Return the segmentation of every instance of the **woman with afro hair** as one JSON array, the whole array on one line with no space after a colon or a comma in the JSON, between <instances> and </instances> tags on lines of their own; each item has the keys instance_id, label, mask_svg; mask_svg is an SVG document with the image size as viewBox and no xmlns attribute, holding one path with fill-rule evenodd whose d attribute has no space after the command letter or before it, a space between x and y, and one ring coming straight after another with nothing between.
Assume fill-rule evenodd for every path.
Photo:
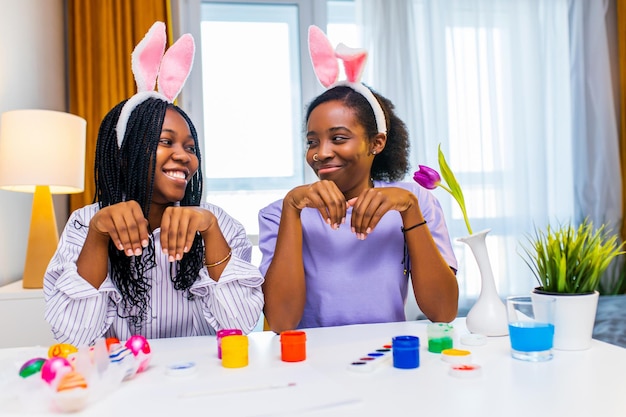
<instances>
[{"instance_id":1,"label":"woman with afro hair","mask_svg":"<svg viewBox=\"0 0 626 417\"><path fill-rule=\"evenodd\" d=\"M431 193L414 182L400 182L408 170L408 134L404 123L396 116L391 102L362 84L333 85L311 102L306 113L306 160L320 181L294 188L282 198L259 212L260 246L263 256L260 268L264 274L265 316L271 329L276 332L290 329L405 320L404 307L410 282L420 309L431 321L452 321L457 314L458 288L455 275L456 262L440 205Z\"/></svg>"}]
</instances>

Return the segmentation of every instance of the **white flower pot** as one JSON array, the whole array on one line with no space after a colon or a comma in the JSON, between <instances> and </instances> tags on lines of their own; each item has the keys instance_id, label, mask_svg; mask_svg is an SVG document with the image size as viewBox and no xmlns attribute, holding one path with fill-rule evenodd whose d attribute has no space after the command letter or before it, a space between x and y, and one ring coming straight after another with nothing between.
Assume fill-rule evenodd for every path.
<instances>
[{"instance_id":1,"label":"white flower pot","mask_svg":"<svg viewBox=\"0 0 626 417\"><path fill-rule=\"evenodd\" d=\"M552 297L556 298L555 321L554 349L563 350L585 350L590 348L595 320L599 294L598 291L592 293L582 294L567 294L544 292L539 288L535 288L531 295L533 297Z\"/></svg>"}]
</instances>

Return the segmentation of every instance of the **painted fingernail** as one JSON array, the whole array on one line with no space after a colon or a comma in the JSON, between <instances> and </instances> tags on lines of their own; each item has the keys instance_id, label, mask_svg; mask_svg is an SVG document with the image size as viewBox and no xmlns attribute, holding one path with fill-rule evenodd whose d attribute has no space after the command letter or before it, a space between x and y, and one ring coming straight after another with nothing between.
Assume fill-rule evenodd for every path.
<instances>
[{"instance_id":1,"label":"painted fingernail","mask_svg":"<svg viewBox=\"0 0 626 417\"><path fill-rule=\"evenodd\" d=\"M351 229L352 233L356 233L356 229L353 227L351 227Z\"/></svg>"},{"instance_id":2,"label":"painted fingernail","mask_svg":"<svg viewBox=\"0 0 626 417\"><path fill-rule=\"evenodd\" d=\"M145 240L142 240L141 245L142 243L142 247L146 248L148 246L149 242L147 239L143 239Z\"/></svg>"},{"instance_id":3,"label":"painted fingernail","mask_svg":"<svg viewBox=\"0 0 626 417\"><path fill-rule=\"evenodd\" d=\"M137 256L141 255L142 251L140 248L137 248L136 250L135 248L134 255Z\"/></svg>"},{"instance_id":4,"label":"painted fingernail","mask_svg":"<svg viewBox=\"0 0 626 417\"><path fill-rule=\"evenodd\" d=\"M179 260L183 257L181 255L177 253L176 256L176 260Z\"/></svg>"},{"instance_id":5,"label":"painted fingernail","mask_svg":"<svg viewBox=\"0 0 626 417\"><path fill-rule=\"evenodd\" d=\"M366 231L366 235L367 234L371 233L372 230L371 227L368 227Z\"/></svg>"},{"instance_id":6,"label":"painted fingernail","mask_svg":"<svg viewBox=\"0 0 626 417\"><path fill-rule=\"evenodd\" d=\"M341 221L341 224L345 224L346 219L344 216Z\"/></svg>"},{"instance_id":7,"label":"painted fingernail","mask_svg":"<svg viewBox=\"0 0 626 417\"><path fill-rule=\"evenodd\" d=\"M174 256L170 255L168 258L169 263L170 262L174 262L175 260Z\"/></svg>"},{"instance_id":8,"label":"painted fingernail","mask_svg":"<svg viewBox=\"0 0 626 417\"><path fill-rule=\"evenodd\" d=\"M126 253L127 256L133 256L133 252L132 249L127 249L125 253Z\"/></svg>"},{"instance_id":9,"label":"painted fingernail","mask_svg":"<svg viewBox=\"0 0 626 417\"><path fill-rule=\"evenodd\" d=\"M331 225L331 221L328 217L326 220L326 223L329 225Z\"/></svg>"}]
</instances>

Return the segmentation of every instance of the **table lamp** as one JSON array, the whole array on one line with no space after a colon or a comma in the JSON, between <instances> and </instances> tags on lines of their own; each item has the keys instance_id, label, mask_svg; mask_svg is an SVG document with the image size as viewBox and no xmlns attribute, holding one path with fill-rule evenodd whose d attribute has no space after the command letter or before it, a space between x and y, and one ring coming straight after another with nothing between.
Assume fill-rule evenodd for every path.
<instances>
[{"instance_id":1,"label":"table lamp","mask_svg":"<svg viewBox=\"0 0 626 417\"><path fill-rule=\"evenodd\" d=\"M34 192L29 235L23 278L23 288L42 288L44 274L57 246L59 237L51 194L65 194L82 192L84 188L86 121L82 118L68 113L44 110L16 110L3 113L0 119L0 189L22 192Z\"/></svg>"}]
</instances>

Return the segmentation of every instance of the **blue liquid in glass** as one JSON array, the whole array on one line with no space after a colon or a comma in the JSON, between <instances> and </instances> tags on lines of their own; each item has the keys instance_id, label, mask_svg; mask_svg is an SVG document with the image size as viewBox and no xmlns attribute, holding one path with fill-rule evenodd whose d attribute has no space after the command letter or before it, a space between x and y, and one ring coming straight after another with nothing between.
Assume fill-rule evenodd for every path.
<instances>
[{"instance_id":1,"label":"blue liquid in glass","mask_svg":"<svg viewBox=\"0 0 626 417\"><path fill-rule=\"evenodd\" d=\"M521 352L536 352L549 350L553 347L554 325L546 323L518 322L509 323L510 338L512 349Z\"/></svg>"}]
</instances>

